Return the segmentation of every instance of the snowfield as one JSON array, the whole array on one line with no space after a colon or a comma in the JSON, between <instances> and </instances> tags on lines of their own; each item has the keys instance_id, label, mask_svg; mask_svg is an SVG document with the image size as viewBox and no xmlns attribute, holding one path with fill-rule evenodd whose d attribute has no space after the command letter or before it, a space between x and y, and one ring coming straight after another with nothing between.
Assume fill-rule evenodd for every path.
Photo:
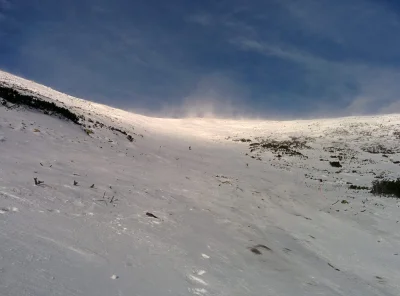
<instances>
[{"instance_id":1,"label":"snowfield","mask_svg":"<svg viewBox=\"0 0 400 296\"><path fill-rule=\"evenodd\" d=\"M25 295L117 295L153 296L180 295L260 295L333 295L400 295L400 199L374 196L367 190L352 190L349 185L370 187L374 179L400 177L400 115L394 115L299 121L232 120L187 118L183 119L150 118L75 98L0 71L0 84L63 106L81 117L81 125L28 108L7 103L0 106L0 295L20 296Z\"/></svg>"}]
</instances>

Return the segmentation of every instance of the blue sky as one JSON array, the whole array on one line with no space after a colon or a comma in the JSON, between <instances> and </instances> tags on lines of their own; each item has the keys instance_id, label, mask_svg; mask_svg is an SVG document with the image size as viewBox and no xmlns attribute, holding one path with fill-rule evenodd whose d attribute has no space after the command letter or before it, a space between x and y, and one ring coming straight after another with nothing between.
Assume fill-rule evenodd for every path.
<instances>
[{"instance_id":1,"label":"blue sky","mask_svg":"<svg viewBox=\"0 0 400 296\"><path fill-rule=\"evenodd\" d=\"M183 115L189 111L199 114L214 112L224 115L241 114L281 117L301 117L400 112L400 2L393 0L220 0L145 0L0 0L0 69L31 79L72 95L123 108L140 110L145 113L171 115Z\"/></svg>"}]
</instances>

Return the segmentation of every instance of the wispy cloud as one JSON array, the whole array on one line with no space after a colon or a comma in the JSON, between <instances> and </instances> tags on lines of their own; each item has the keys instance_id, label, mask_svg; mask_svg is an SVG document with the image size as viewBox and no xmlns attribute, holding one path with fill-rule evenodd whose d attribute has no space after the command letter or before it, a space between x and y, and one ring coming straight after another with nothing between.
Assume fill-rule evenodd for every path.
<instances>
[{"instance_id":1,"label":"wispy cloud","mask_svg":"<svg viewBox=\"0 0 400 296\"><path fill-rule=\"evenodd\" d=\"M291 45L271 44L257 40L244 37L240 37L229 40L232 44L238 46L239 50L255 52L266 57L275 57L283 60L301 65L307 71L303 83L311 85L315 84L324 85L325 90L331 87L332 92L327 92L328 100L323 100L321 96L319 100L315 100L314 106L319 113L332 109L332 105L336 104L334 96L338 95L344 99L344 103L339 110L338 114L346 115L395 112L399 111L400 91L400 87L397 82L400 77L400 69L389 65L372 63L358 60L342 60L330 59L319 56L309 52L302 51ZM356 92L349 92L346 86L350 83L356 87ZM329 95L334 95L330 101Z\"/></svg>"},{"instance_id":2,"label":"wispy cloud","mask_svg":"<svg viewBox=\"0 0 400 296\"><path fill-rule=\"evenodd\" d=\"M299 63L313 67L316 65L326 64L328 62L325 60L317 57L304 52L302 52L294 48L290 49L286 48L282 45L263 43L257 40L240 37L230 40L231 43L237 45L240 49L245 50L254 51L267 56L271 56Z\"/></svg>"}]
</instances>

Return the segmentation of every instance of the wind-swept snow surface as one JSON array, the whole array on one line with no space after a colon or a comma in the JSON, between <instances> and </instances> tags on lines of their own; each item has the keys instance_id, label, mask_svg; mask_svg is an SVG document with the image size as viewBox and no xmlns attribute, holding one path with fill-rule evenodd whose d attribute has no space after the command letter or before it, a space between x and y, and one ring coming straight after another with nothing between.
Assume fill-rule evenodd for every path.
<instances>
[{"instance_id":1,"label":"wind-swept snow surface","mask_svg":"<svg viewBox=\"0 0 400 296\"><path fill-rule=\"evenodd\" d=\"M203 119L158 119L145 117L68 96L0 71L0 86L13 88L67 108L81 117L82 126L36 110L5 103L0 108L0 295L28 295L256 295L400 295L400 204L398 199L372 196L368 190L351 190L350 185L369 187L374 179L399 177L400 168L400 116L358 117L339 119L285 122Z\"/></svg>"}]
</instances>

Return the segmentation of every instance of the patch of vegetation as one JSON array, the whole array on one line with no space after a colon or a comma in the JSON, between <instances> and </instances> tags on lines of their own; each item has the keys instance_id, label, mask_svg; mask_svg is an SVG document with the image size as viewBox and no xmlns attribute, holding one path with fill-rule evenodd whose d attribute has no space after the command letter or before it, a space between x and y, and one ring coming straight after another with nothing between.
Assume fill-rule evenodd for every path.
<instances>
[{"instance_id":1,"label":"patch of vegetation","mask_svg":"<svg viewBox=\"0 0 400 296\"><path fill-rule=\"evenodd\" d=\"M126 131L121 130L121 129L110 126L109 125L109 129L113 131L116 131L124 135L128 135Z\"/></svg>"},{"instance_id":2,"label":"patch of vegetation","mask_svg":"<svg viewBox=\"0 0 400 296\"><path fill-rule=\"evenodd\" d=\"M400 178L396 179L398 180L377 180L373 181L371 193L375 195L383 195L394 196L398 198L400 198Z\"/></svg>"},{"instance_id":3,"label":"patch of vegetation","mask_svg":"<svg viewBox=\"0 0 400 296\"><path fill-rule=\"evenodd\" d=\"M92 130L88 128L84 129L84 130L87 135L93 134L94 133L93 130Z\"/></svg>"},{"instance_id":4,"label":"patch of vegetation","mask_svg":"<svg viewBox=\"0 0 400 296\"><path fill-rule=\"evenodd\" d=\"M370 188L366 186L359 186L355 185L351 185L350 184L349 189L356 190L370 190Z\"/></svg>"},{"instance_id":5,"label":"patch of vegetation","mask_svg":"<svg viewBox=\"0 0 400 296\"><path fill-rule=\"evenodd\" d=\"M98 127L103 128L105 125L102 123L98 121L97 120L94 126L96 127L100 126Z\"/></svg>"},{"instance_id":6,"label":"patch of vegetation","mask_svg":"<svg viewBox=\"0 0 400 296\"><path fill-rule=\"evenodd\" d=\"M78 116L66 108L58 106L53 102L49 102L38 98L31 95L22 94L18 91L9 87L3 86L5 85L0 85L0 97L6 101L13 104L20 106L26 106L33 109L39 110L46 114L53 115L55 114L60 116L71 121L76 124L80 124Z\"/></svg>"},{"instance_id":7,"label":"patch of vegetation","mask_svg":"<svg viewBox=\"0 0 400 296\"><path fill-rule=\"evenodd\" d=\"M332 158L337 158L341 161L344 159L355 159L356 153L357 152L348 147L345 147L332 146L328 147L323 147L323 150L326 152L333 154L333 155L329 156Z\"/></svg>"},{"instance_id":8,"label":"patch of vegetation","mask_svg":"<svg viewBox=\"0 0 400 296\"><path fill-rule=\"evenodd\" d=\"M337 128L333 129L326 133L327 136L348 136L352 133L350 131L344 128L338 127L340 128Z\"/></svg>"},{"instance_id":9,"label":"patch of vegetation","mask_svg":"<svg viewBox=\"0 0 400 296\"><path fill-rule=\"evenodd\" d=\"M395 154L396 152L391 149L386 147L381 144L377 144L373 145L360 148L365 152L367 152L373 154Z\"/></svg>"},{"instance_id":10,"label":"patch of vegetation","mask_svg":"<svg viewBox=\"0 0 400 296\"><path fill-rule=\"evenodd\" d=\"M94 125L94 127L99 128L107 128L112 131L115 132L121 133L121 134L126 136L127 139L131 142L133 142L135 140L132 135L129 134L125 131L119 128L118 128L111 126L106 126L105 124L98 121L96 121ZM137 135L140 136L143 138L143 135ZM132 133L136 135L138 134L134 133Z\"/></svg>"},{"instance_id":11,"label":"patch of vegetation","mask_svg":"<svg viewBox=\"0 0 400 296\"><path fill-rule=\"evenodd\" d=\"M386 175L385 172L381 172L378 174L375 173L375 178L378 179L384 179Z\"/></svg>"},{"instance_id":12,"label":"patch of vegetation","mask_svg":"<svg viewBox=\"0 0 400 296\"><path fill-rule=\"evenodd\" d=\"M358 131L358 134L364 137L370 137L372 136L372 132L368 130L369 131L361 130L363 131Z\"/></svg>"},{"instance_id":13,"label":"patch of vegetation","mask_svg":"<svg viewBox=\"0 0 400 296\"><path fill-rule=\"evenodd\" d=\"M247 139L243 138L241 139L235 139L232 141L239 142L245 142L243 143L248 142L252 142L252 140L251 139Z\"/></svg>"},{"instance_id":14,"label":"patch of vegetation","mask_svg":"<svg viewBox=\"0 0 400 296\"><path fill-rule=\"evenodd\" d=\"M307 145L307 140L302 140L295 138L288 140L284 140L280 141L272 139L264 139L258 143L251 143L249 146L251 152L258 151L262 152L266 151L270 151L275 154L278 154L278 157L281 157L283 155L292 156L296 156L305 158L309 158L297 150L306 149L311 149L311 147Z\"/></svg>"},{"instance_id":15,"label":"patch of vegetation","mask_svg":"<svg viewBox=\"0 0 400 296\"><path fill-rule=\"evenodd\" d=\"M337 155L333 155L329 157L332 158L339 159L341 162L343 160L343 156L342 155L336 156Z\"/></svg>"}]
</instances>

